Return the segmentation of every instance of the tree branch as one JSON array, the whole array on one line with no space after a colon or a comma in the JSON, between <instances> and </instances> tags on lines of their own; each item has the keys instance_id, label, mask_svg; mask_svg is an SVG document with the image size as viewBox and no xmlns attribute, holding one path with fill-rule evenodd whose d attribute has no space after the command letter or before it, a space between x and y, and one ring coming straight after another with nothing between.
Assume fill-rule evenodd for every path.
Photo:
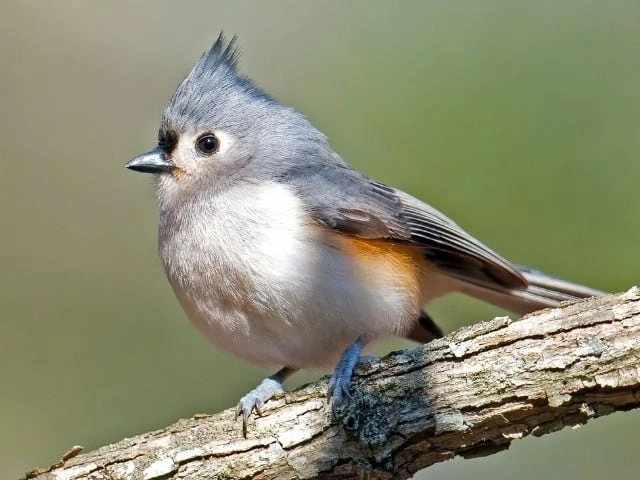
<instances>
[{"instance_id":1,"label":"tree branch","mask_svg":"<svg viewBox=\"0 0 640 480\"><path fill-rule=\"evenodd\" d=\"M48 472L30 472L41 480L200 479L224 478L289 479L333 478L348 479L367 473L374 479L406 478L422 468L458 455L465 457L485 456L507 448L512 440L531 434L542 435L603 415L640 406L640 289L634 288L625 293L587 300L557 308L537 312L515 322L503 317L458 330L447 337L414 349L393 353L379 361L361 362L355 372L352 400L340 411L340 423L332 422L325 400L326 378L268 403L262 416L250 425L248 439L241 438L241 424L235 421L233 409L183 420L162 430L144 434L70 459L64 458Z\"/></svg>"}]
</instances>

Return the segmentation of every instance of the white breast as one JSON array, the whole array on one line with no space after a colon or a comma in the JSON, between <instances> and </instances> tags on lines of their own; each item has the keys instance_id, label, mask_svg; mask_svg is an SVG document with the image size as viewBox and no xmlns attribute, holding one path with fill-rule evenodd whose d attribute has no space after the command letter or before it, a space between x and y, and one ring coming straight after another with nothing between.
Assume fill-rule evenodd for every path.
<instances>
[{"instance_id":1,"label":"white breast","mask_svg":"<svg viewBox=\"0 0 640 480\"><path fill-rule=\"evenodd\" d=\"M397 295L386 295L383 281L363 283L354 267L341 251L327 243L323 229L312 222L297 196L284 185L269 183L231 189L223 194L193 201L161 212L160 251L167 275L182 306L195 326L215 344L247 360L262 364L298 367L322 366L334 363L346 346L361 337L376 338L397 332L415 318L414 300Z\"/></svg>"}]
</instances>

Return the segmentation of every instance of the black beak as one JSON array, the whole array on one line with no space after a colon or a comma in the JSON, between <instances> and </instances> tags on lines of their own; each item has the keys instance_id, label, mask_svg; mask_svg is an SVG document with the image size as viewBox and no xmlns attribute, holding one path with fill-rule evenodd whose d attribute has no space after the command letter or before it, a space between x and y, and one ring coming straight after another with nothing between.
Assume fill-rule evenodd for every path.
<instances>
[{"instance_id":1,"label":"black beak","mask_svg":"<svg viewBox=\"0 0 640 480\"><path fill-rule=\"evenodd\" d=\"M162 173L170 173L174 167L173 163L165 152L159 148L158 148L142 154L129 161L125 166L129 169L140 172L157 174Z\"/></svg>"}]
</instances>

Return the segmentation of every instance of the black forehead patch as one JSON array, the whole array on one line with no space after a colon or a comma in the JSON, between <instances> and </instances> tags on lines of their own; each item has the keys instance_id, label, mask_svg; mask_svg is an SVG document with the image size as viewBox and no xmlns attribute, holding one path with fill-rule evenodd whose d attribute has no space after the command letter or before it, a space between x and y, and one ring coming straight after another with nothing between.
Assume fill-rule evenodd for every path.
<instances>
[{"instance_id":1,"label":"black forehead patch","mask_svg":"<svg viewBox=\"0 0 640 480\"><path fill-rule=\"evenodd\" d=\"M177 145L179 137L178 133L174 130L165 126L161 126L158 135L157 143L158 147L166 153L170 155L172 154Z\"/></svg>"}]
</instances>

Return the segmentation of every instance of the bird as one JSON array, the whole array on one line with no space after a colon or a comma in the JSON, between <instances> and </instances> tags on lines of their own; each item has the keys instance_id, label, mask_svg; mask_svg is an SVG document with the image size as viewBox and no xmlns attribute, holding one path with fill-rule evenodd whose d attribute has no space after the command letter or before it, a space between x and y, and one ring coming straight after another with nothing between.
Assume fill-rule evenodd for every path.
<instances>
[{"instance_id":1,"label":"bird","mask_svg":"<svg viewBox=\"0 0 640 480\"><path fill-rule=\"evenodd\" d=\"M520 315L579 298L597 296L604 292L554 277L510 262L479 241L435 208L405 192L369 178L351 167L331 148L325 135L294 109L278 102L239 71L239 50L235 36L229 41L222 32L175 90L163 113L155 148L128 161L127 169L154 175L159 208L158 249L166 275L178 301L192 323L211 342L243 360L278 370L238 400L236 417L242 416L244 436L250 415L260 412L267 400L284 391L283 382L299 369L334 368L327 387L333 411L349 397L352 373L364 349L381 339L398 336L425 343L444 335L424 307L431 301L451 293L463 293Z\"/></svg>"}]
</instances>

